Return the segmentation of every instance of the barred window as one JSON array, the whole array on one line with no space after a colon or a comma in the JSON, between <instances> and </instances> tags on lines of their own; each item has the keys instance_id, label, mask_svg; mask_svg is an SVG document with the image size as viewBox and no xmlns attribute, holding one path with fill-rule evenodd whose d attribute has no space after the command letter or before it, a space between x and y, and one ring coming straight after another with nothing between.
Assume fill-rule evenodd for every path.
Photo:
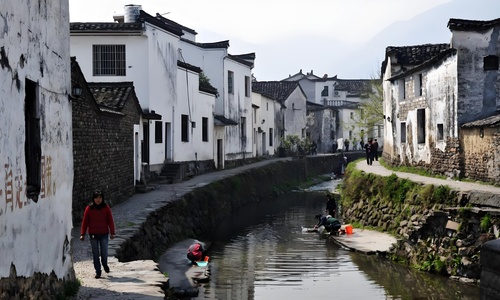
<instances>
[{"instance_id":1,"label":"barred window","mask_svg":"<svg viewBox=\"0 0 500 300\"><path fill-rule=\"evenodd\" d=\"M126 64L125 49L125 45L93 45L93 76L126 76Z\"/></svg>"}]
</instances>

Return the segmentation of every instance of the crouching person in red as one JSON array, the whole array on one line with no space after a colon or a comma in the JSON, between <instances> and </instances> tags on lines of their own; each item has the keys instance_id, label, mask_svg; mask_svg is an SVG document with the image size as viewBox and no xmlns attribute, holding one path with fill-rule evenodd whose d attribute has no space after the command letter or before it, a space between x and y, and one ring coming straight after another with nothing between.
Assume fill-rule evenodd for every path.
<instances>
[{"instance_id":1,"label":"crouching person in red","mask_svg":"<svg viewBox=\"0 0 500 300\"><path fill-rule=\"evenodd\" d=\"M95 191L92 198L92 203L86 207L82 223L80 240L84 241L87 230L89 234L93 257L93 262L96 273L95 278L97 279L101 277L101 262L103 268L106 273L110 272L108 264L108 235L113 240L115 236L115 229L114 222L111 210L104 200L104 194L100 191Z\"/></svg>"},{"instance_id":2,"label":"crouching person in red","mask_svg":"<svg viewBox=\"0 0 500 300\"><path fill-rule=\"evenodd\" d=\"M195 241L188 249L187 257L191 262L192 264L196 264L197 261L202 261L206 255L206 251L204 243L197 241Z\"/></svg>"}]
</instances>

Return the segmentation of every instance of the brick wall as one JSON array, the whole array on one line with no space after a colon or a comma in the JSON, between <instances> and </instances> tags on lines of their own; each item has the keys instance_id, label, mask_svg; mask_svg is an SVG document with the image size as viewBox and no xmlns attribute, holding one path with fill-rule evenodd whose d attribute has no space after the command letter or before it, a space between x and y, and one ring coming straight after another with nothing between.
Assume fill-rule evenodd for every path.
<instances>
[{"instance_id":1,"label":"brick wall","mask_svg":"<svg viewBox=\"0 0 500 300\"><path fill-rule=\"evenodd\" d=\"M78 223L82 219L85 206L89 204L94 190L101 189L105 194L105 200L111 205L121 202L131 196L134 192L134 134L133 125L139 123L139 116L137 107L131 98L127 102L121 112L124 115L114 115L100 113L88 98L85 94L72 102L73 110L73 138L74 160L73 209L73 221Z\"/></svg>"},{"instance_id":2,"label":"brick wall","mask_svg":"<svg viewBox=\"0 0 500 300\"><path fill-rule=\"evenodd\" d=\"M486 127L483 130L483 137L481 137L480 128L465 128L461 129L461 132L464 155L464 175L466 178L499 184L500 184L500 126L490 128Z\"/></svg>"}]
</instances>

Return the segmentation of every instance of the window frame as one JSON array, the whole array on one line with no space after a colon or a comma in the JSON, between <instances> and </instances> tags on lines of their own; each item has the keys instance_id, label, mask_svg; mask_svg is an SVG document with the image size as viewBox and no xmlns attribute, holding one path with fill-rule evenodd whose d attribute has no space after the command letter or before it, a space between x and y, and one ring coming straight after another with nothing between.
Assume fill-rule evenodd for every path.
<instances>
[{"instance_id":1,"label":"window frame","mask_svg":"<svg viewBox=\"0 0 500 300\"><path fill-rule=\"evenodd\" d=\"M92 70L93 76L126 76L126 44L92 44Z\"/></svg>"},{"instance_id":2,"label":"window frame","mask_svg":"<svg viewBox=\"0 0 500 300\"><path fill-rule=\"evenodd\" d=\"M184 114L181 114L181 141L184 142L189 142L189 116Z\"/></svg>"}]
</instances>

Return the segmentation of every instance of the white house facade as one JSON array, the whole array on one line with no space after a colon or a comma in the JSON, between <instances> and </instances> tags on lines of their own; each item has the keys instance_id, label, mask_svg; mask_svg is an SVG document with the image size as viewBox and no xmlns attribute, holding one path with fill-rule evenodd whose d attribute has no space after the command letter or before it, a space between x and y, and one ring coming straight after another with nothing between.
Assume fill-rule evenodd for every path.
<instances>
[{"instance_id":1,"label":"white house facade","mask_svg":"<svg viewBox=\"0 0 500 300\"><path fill-rule=\"evenodd\" d=\"M144 113L143 117L144 121L140 137L142 141L142 161L148 164L151 171L158 171L163 166L164 162L172 160L176 150L173 143L173 123L175 115L174 104L178 97L177 84L177 70L179 39L183 32L164 26L153 17L140 10L140 6L126 6L126 17L123 22L105 23L71 23L71 55L76 57L86 78L90 82L116 82L129 81L134 82L136 93Z\"/></svg>"},{"instance_id":2,"label":"white house facade","mask_svg":"<svg viewBox=\"0 0 500 300\"><path fill-rule=\"evenodd\" d=\"M13 290L3 290L2 294L11 300L20 294L34 297L53 298L58 293L54 289L62 289L63 279L74 277L70 249L72 222L71 210L73 173L71 104L71 86L69 36L67 28L69 21L69 5L67 0L57 0L40 3L26 0L0 2L0 16L2 20L0 32L0 137L0 164L3 170L0 175L0 250L2 256L0 263L0 282L8 282ZM34 281L35 274L37 283L21 284L15 277ZM39 285L48 287L43 291L30 290Z\"/></svg>"},{"instance_id":3,"label":"white house facade","mask_svg":"<svg viewBox=\"0 0 500 300\"><path fill-rule=\"evenodd\" d=\"M276 147L275 136L275 101L269 97L261 94L253 92L252 95L252 119L253 133L252 137L253 143L253 157L262 156L274 156Z\"/></svg>"}]
</instances>

